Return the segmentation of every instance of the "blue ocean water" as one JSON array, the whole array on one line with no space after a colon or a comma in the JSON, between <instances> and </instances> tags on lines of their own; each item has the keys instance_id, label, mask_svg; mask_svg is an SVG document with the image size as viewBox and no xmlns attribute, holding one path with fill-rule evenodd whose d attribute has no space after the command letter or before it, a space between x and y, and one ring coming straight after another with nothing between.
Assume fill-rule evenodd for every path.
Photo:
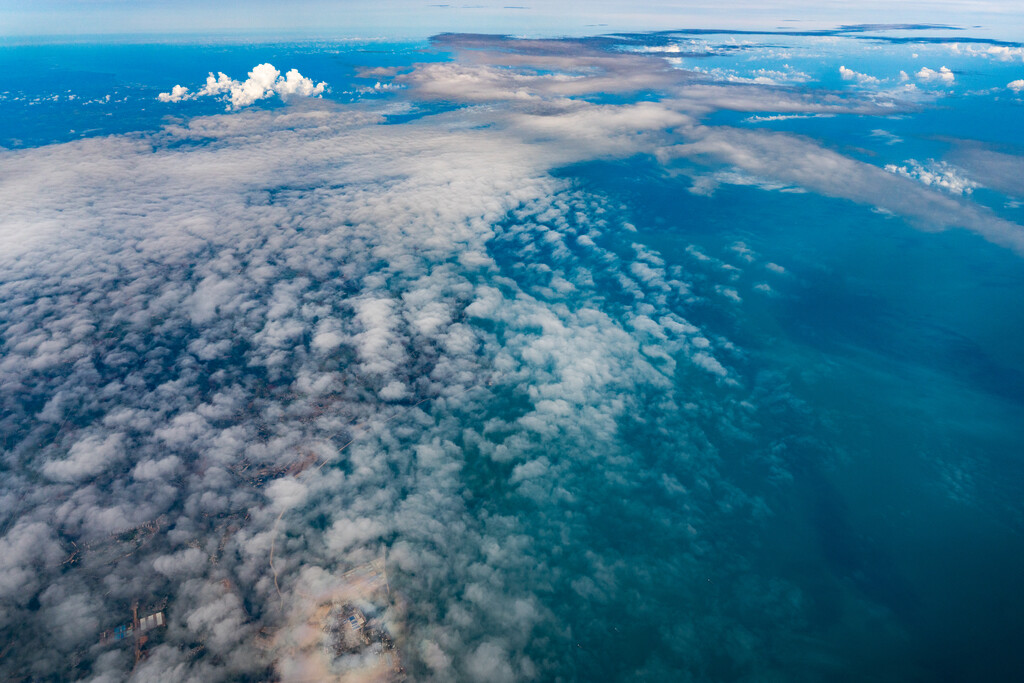
<instances>
[{"instance_id":1,"label":"blue ocean water","mask_svg":"<svg viewBox=\"0 0 1024 683\"><path fill-rule=\"evenodd\" d=\"M721 191L712 198L692 197L643 159L628 164L596 165L572 170L581 183L628 206L639 239L671 263L687 263L686 248L696 243L705 254L729 261L737 242L786 269L787 277L771 297L759 296L751 280L734 285L743 298L743 313L724 312L711 300L689 311L690 321L722 330L746 352L742 365L757 404L767 404L757 436L733 440L720 435L724 471L745 489L762 495L773 512L746 550L752 573L769 567L799 586L806 616L808 664L824 650L846 662L840 680L862 680L880 676L920 680L957 680L978 675L1009 681L1021 664L1011 644L1022 625L1012 577L1023 560L1017 499L1022 473L1018 447L1024 408L1024 377L1018 351L1024 322L1018 294L1024 282L1018 256L959 233L927 234L843 201L739 188ZM948 492L949 478L965 476L960 468L985 470L991 477L971 503ZM854 595L882 612L855 617ZM719 267L709 266L705 287L724 281ZM714 680L729 680L740 672L726 669L708 674ZM749 613L735 616L741 624L764 617ZM871 628L853 619L879 620Z\"/></svg>"},{"instance_id":2,"label":"blue ocean water","mask_svg":"<svg viewBox=\"0 0 1024 683\"><path fill-rule=\"evenodd\" d=\"M1024 594L1017 588L1023 564L1024 256L1010 244L1024 220L1016 170L1022 165L1021 52L970 52L962 45L853 37L679 33L602 38L595 58L578 42L473 42L239 45L51 45L0 49L3 181L13 187L21 167L46 176L49 155L120 161L120 147L65 147L140 139L147 153L132 157L158 199L103 208L69 178L51 200L68 218L51 219L13 201L2 276L5 355L4 418L3 533L13 573L34 567L44 579L2 595L18 618L0 622L7 677L33 679L181 672L237 680L296 675L279 663L295 655L288 606L378 552L390 554L388 625L415 680L1018 680L1023 671ZM159 498L164 532L118 561L97 550L69 568L57 550L39 560L16 541L21 523L49 525L64 553L92 542L121 495ZM161 102L175 84L198 90L210 70L239 79L265 61L329 85L320 100L265 100L227 112L223 96ZM56 333L126 291L133 315L80 332L102 361L46 365L35 332ZM130 594L165 608L173 627L156 634L145 662L97 645L100 631L122 622ZM603 147L623 132L600 125L640 101L684 112L691 119L634 126L657 143ZM165 131L194 124L195 213L175 213L192 195L171 184ZM64 253L47 220L66 220L68 264L99 260L108 278L81 282L16 250L40 233L39 253ZM660 65L649 83L617 89L614 59L640 55ZM580 80L606 74L609 86L558 99L549 81L565 72ZM879 176L903 184L890 204L846 190ZM140 454L97 446L98 430L125 427ZM310 132L356 129L330 157ZM53 517L26 490L35 483L62 502ZM56 613L94 631L72 636L47 626ZM325 459L316 469L286 459L293 444ZM814 177L790 172L816 153L831 161ZM63 407L94 393L106 400L61 420ZM202 245L163 248L159 238L202 235ZM557 128L581 101L599 113ZM146 403L156 395L185 397L161 414ZM160 222L153 232L131 232L132 215ZM665 151L701 143L710 151L671 157ZM259 485L230 476L264 465ZM804 156L786 157L763 141L781 140ZM86 442L116 469L86 462ZM957 215L945 226L927 202ZM61 656L33 657L40 641ZM263 562L271 537L280 563ZM322 446L328 428L349 435ZM591 125L598 139L572 137Z\"/></svg>"},{"instance_id":3,"label":"blue ocean water","mask_svg":"<svg viewBox=\"0 0 1024 683\"><path fill-rule=\"evenodd\" d=\"M202 84L210 71L227 73L241 81L254 66L261 63L285 63L303 73L316 73L319 80L330 82L329 98L343 103L373 96L374 78L357 78L359 68L409 65L411 57L421 61L444 59L444 52L425 53L426 42L394 44L380 41L352 44L209 44L200 40L181 43L138 44L134 43L18 45L0 47L0 63L6 71L0 89L0 112L5 124L3 145L8 148L29 147L101 135L156 130L169 121L224 112L224 103L210 99L170 104L157 101L157 95L177 83ZM262 106L280 106L280 100L264 102Z\"/></svg>"}]
</instances>

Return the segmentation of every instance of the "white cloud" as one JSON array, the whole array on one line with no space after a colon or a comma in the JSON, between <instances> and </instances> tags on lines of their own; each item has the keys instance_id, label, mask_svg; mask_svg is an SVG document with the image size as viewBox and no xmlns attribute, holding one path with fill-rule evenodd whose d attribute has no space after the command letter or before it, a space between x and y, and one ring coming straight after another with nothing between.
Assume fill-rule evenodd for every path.
<instances>
[{"instance_id":1,"label":"white cloud","mask_svg":"<svg viewBox=\"0 0 1024 683\"><path fill-rule=\"evenodd\" d=\"M874 137L879 138L884 141L886 145L892 145L902 143L903 139L892 133L883 129L875 129L871 131L871 136Z\"/></svg>"},{"instance_id":2,"label":"white cloud","mask_svg":"<svg viewBox=\"0 0 1024 683\"><path fill-rule=\"evenodd\" d=\"M170 93L161 93L158 95L158 99L163 102L178 102L183 100L192 99L194 96L189 95L188 88L180 85L174 85Z\"/></svg>"},{"instance_id":3,"label":"white cloud","mask_svg":"<svg viewBox=\"0 0 1024 683\"><path fill-rule=\"evenodd\" d=\"M740 72L731 69L715 68L705 69L695 65L691 70L695 72L705 74L717 81L748 84L767 85L771 86L792 83L804 83L811 80L811 75L797 70L785 63L780 69L771 69L763 68Z\"/></svg>"},{"instance_id":4,"label":"white cloud","mask_svg":"<svg viewBox=\"0 0 1024 683\"><path fill-rule=\"evenodd\" d=\"M200 573L209 558L199 548L186 548L176 553L155 558L152 563L157 572L169 577L189 576Z\"/></svg>"},{"instance_id":5,"label":"white cloud","mask_svg":"<svg viewBox=\"0 0 1024 683\"><path fill-rule=\"evenodd\" d=\"M879 79L875 77L849 69L841 65L839 68L840 77L844 80L851 81L855 81L859 84L864 85L875 84L879 83Z\"/></svg>"},{"instance_id":6,"label":"white cloud","mask_svg":"<svg viewBox=\"0 0 1024 683\"><path fill-rule=\"evenodd\" d=\"M937 71L925 66L914 74L918 80L929 83L934 82L939 82L948 85L953 83L955 79L954 73L945 66L943 66Z\"/></svg>"},{"instance_id":7,"label":"white cloud","mask_svg":"<svg viewBox=\"0 0 1024 683\"><path fill-rule=\"evenodd\" d=\"M911 158L901 166L889 164L884 167L886 171L917 180L925 185L938 187L950 193L960 195L971 194L975 188L980 187L977 183L963 176L961 171L945 162L929 160L924 165Z\"/></svg>"},{"instance_id":8,"label":"white cloud","mask_svg":"<svg viewBox=\"0 0 1024 683\"><path fill-rule=\"evenodd\" d=\"M284 77L272 64L264 63L253 68L245 81L236 81L220 71L216 77L211 72L208 76L205 85L194 93L189 93L189 88L176 84L169 93L160 93L157 98L163 102L177 102L204 97L212 97L227 96L230 102L229 108L239 109L250 105L259 100L277 95L283 98L320 96L325 91L326 83L315 84L311 79L303 77L297 69L291 69Z\"/></svg>"},{"instance_id":9,"label":"white cloud","mask_svg":"<svg viewBox=\"0 0 1024 683\"><path fill-rule=\"evenodd\" d=\"M705 127L692 130L693 142L660 150L660 158L667 163L680 157L708 163L728 163L751 174L789 183L827 195L849 199L901 215L929 230L961 227L969 229L994 242L1024 255L1024 228L996 216L986 209L933 191L907 177L902 183L886 170L844 156L820 146L809 139L782 133L715 127ZM956 180L940 175L932 184L966 191L970 185L958 185Z\"/></svg>"},{"instance_id":10,"label":"white cloud","mask_svg":"<svg viewBox=\"0 0 1024 683\"><path fill-rule=\"evenodd\" d=\"M76 442L70 449L67 458L46 462L42 469L44 474L51 479L64 482L80 481L96 476L120 461L124 454L124 439L122 434L115 433L105 437L90 435Z\"/></svg>"},{"instance_id":11,"label":"white cloud","mask_svg":"<svg viewBox=\"0 0 1024 683\"><path fill-rule=\"evenodd\" d=\"M992 45L981 47L977 47L973 45L955 43L949 46L950 50L955 53L996 59L1000 61L1024 61L1024 47L1008 45Z\"/></svg>"},{"instance_id":12,"label":"white cloud","mask_svg":"<svg viewBox=\"0 0 1024 683\"><path fill-rule=\"evenodd\" d=\"M1011 61L1016 60L1024 61L1024 47L1005 46L999 45L990 46L986 49L986 53L1002 61Z\"/></svg>"},{"instance_id":13,"label":"white cloud","mask_svg":"<svg viewBox=\"0 0 1024 683\"><path fill-rule=\"evenodd\" d=\"M1020 79L1009 82L1006 87L1011 90L1015 93L1020 93L1024 88L1024 79Z\"/></svg>"},{"instance_id":14,"label":"white cloud","mask_svg":"<svg viewBox=\"0 0 1024 683\"><path fill-rule=\"evenodd\" d=\"M778 114L765 116L757 115L747 117L744 121L752 123L767 122L781 121L798 119L821 118L828 118L834 115L830 114Z\"/></svg>"},{"instance_id":15,"label":"white cloud","mask_svg":"<svg viewBox=\"0 0 1024 683\"><path fill-rule=\"evenodd\" d=\"M395 401L405 399L408 395L408 388L404 383L397 381L392 381L380 390L379 394L382 399L389 401Z\"/></svg>"}]
</instances>

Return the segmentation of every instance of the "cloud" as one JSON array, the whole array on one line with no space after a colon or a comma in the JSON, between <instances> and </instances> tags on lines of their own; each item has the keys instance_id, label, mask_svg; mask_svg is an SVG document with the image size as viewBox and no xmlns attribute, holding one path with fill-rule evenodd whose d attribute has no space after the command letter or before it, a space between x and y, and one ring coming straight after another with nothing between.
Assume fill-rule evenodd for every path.
<instances>
[{"instance_id":1,"label":"cloud","mask_svg":"<svg viewBox=\"0 0 1024 683\"><path fill-rule=\"evenodd\" d=\"M230 101L229 109L239 109L250 105L259 100L268 98L276 95L286 100L292 97L310 97L322 95L326 87L324 82L316 84L311 80L302 76L297 69L292 69L284 76L271 64L266 63L255 66L246 80L241 82L233 79L221 72L215 77L212 72L208 75L205 85L194 93L190 93L188 88L180 85L175 85L169 93L160 93L157 98L162 102L174 103L204 97L223 97Z\"/></svg>"},{"instance_id":2,"label":"cloud","mask_svg":"<svg viewBox=\"0 0 1024 683\"><path fill-rule=\"evenodd\" d=\"M973 56L979 56L987 58L991 58L1006 62L1019 60L1024 61L1024 47L1017 45L997 45L977 46L969 44L955 43L949 46L950 50L957 54L965 54Z\"/></svg>"},{"instance_id":3,"label":"cloud","mask_svg":"<svg viewBox=\"0 0 1024 683\"><path fill-rule=\"evenodd\" d=\"M873 137L879 138L884 141L886 145L892 145L904 142L902 138L890 132L883 129L873 129L870 134Z\"/></svg>"},{"instance_id":4,"label":"cloud","mask_svg":"<svg viewBox=\"0 0 1024 683\"><path fill-rule=\"evenodd\" d=\"M1019 154L1008 153L1004 150L997 151L982 143L967 141L963 141L955 146L950 156L950 160L963 169L973 178L986 187L994 189L1016 197L1024 197L1024 158Z\"/></svg>"},{"instance_id":5,"label":"cloud","mask_svg":"<svg viewBox=\"0 0 1024 683\"><path fill-rule=\"evenodd\" d=\"M743 121L752 123L767 122L816 118L827 118L833 115L828 114L775 114L777 115L760 116L756 115L748 117Z\"/></svg>"},{"instance_id":6,"label":"cloud","mask_svg":"<svg viewBox=\"0 0 1024 683\"><path fill-rule=\"evenodd\" d=\"M948 85L953 83L955 79L954 73L948 67L943 66L937 71L925 66L913 75L919 80L928 83L937 82Z\"/></svg>"},{"instance_id":7,"label":"cloud","mask_svg":"<svg viewBox=\"0 0 1024 683\"><path fill-rule=\"evenodd\" d=\"M822 147L809 139L789 134L722 127L698 127L691 132L692 141L660 150L659 157L666 163L682 157L705 163L726 163L756 175L789 183L829 196L840 197L883 209L906 217L923 229L931 230L958 227L970 229L990 241L1024 254L1024 227L999 218L983 207L936 193L907 178L893 178L893 174L875 166L849 158ZM932 174L932 180L965 191L969 187L945 176Z\"/></svg>"},{"instance_id":8,"label":"cloud","mask_svg":"<svg viewBox=\"0 0 1024 683\"><path fill-rule=\"evenodd\" d=\"M615 199L596 195L553 171L597 159L654 158L669 177L677 164L708 168L717 180L782 191L801 188L885 208L934 227L962 225L1019 250L1018 230L973 204L825 148L809 138L700 124L714 111L887 114L900 110L889 98L702 82L654 57L615 54L578 41L520 41L480 36L442 39L461 52L456 63L419 65L401 76L410 106L443 99L443 111L386 126L387 107L317 103L191 119L159 130L0 153L0 271L0 421L5 439L0 485L0 593L7 601L0 622L20 631L0 663L3 678L70 679L87 670L98 680L215 680L263 678L305 671L298 647L322 596L347 589L351 568L386 556L391 600L364 601L367 614L400 635L404 664L414 680L538 680L579 677L642 678L644 670L700 678L723 662L806 664L806 613L786 579L751 570L743 551L767 505L731 479L718 434L747 443L760 424L744 372L744 354L718 325L690 318L709 300L727 315L740 305L739 270L694 246L681 264L640 243L642 228ZM272 94L316 95L318 86L261 64L243 84L221 74L196 92L173 89L166 97L228 97L234 109ZM143 610L162 608L168 621L136 668L130 650L98 645L98 631L128 623L134 600ZM665 610L657 586L705 586L711 569L731 595L690 610ZM611 622L636 632L664 633L630 659L606 630ZM757 268L758 254L738 241L724 257ZM659 93L651 102L589 96L648 89ZM596 641L610 646L570 662L564 657ZM779 632L794 634L795 647L780 646ZM771 424L786 410L773 401Z\"/></svg>"},{"instance_id":9,"label":"cloud","mask_svg":"<svg viewBox=\"0 0 1024 683\"><path fill-rule=\"evenodd\" d=\"M70 449L67 458L48 461L43 465L42 470L47 477L58 481L71 482L83 480L96 476L118 462L123 456L123 434L115 433L104 437L96 436L87 436L76 442Z\"/></svg>"},{"instance_id":10,"label":"cloud","mask_svg":"<svg viewBox=\"0 0 1024 683\"><path fill-rule=\"evenodd\" d=\"M938 187L952 194L960 195L971 194L979 184L963 176L961 171L945 162L929 160L923 165L911 158L902 165L888 164L884 167L886 171L917 180L925 185Z\"/></svg>"},{"instance_id":11,"label":"cloud","mask_svg":"<svg viewBox=\"0 0 1024 683\"><path fill-rule=\"evenodd\" d=\"M1009 82L1006 87L1011 90L1015 93L1020 93L1024 88L1024 79L1020 79Z\"/></svg>"},{"instance_id":12,"label":"cloud","mask_svg":"<svg viewBox=\"0 0 1024 683\"><path fill-rule=\"evenodd\" d=\"M21 519L0 538L0 595L8 604L24 607L45 584L45 576L40 572L63 559L63 553L52 529L46 523ZM16 616L17 612L5 610L0 616L0 626L9 627Z\"/></svg>"},{"instance_id":13,"label":"cloud","mask_svg":"<svg viewBox=\"0 0 1024 683\"><path fill-rule=\"evenodd\" d=\"M189 95L188 88L180 85L175 85L172 89L170 93L160 93L158 96L158 100L162 102L178 102L184 100L192 99L195 96Z\"/></svg>"},{"instance_id":14,"label":"cloud","mask_svg":"<svg viewBox=\"0 0 1024 683\"><path fill-rule=\"evenodd\" d=\"M705 74L714 80L729 83L738 83L764 85L770 86L791 83L804 83L811 80L811 75L797 70L785 63L781 69L772 69L762 68L749 71L745 76L733 70L718 68L705 69L698 66L691 67L694 72Z\"/></svg>"},{"instance_id":15,"label":"cloud","mask_svg":"<svg viewBox=\"0 0 1024 683\"><path fill-rule=\"evenodd\" d=\"M174 554L158 557L153 560L153 564L156 571L170 577L187 576L199 574L208 560L207 556L199 548L186 548Z\"/></svg>"},{"instance_id":16,"label":"cloud","mask_svg":"<svg viewBox=\"0 0 1024 683\"><path fill-rule=\"evenodd\" d=\"M1016 46L993 45L986 48L986 53L1002 61L1010 61L1017 59L1024 61L1024 47Z\"/></svg>"},{"instance_id":17,"label":"cloud","mask_svg":"<svg viewBox=\"0 0 1024 683\"><path fill-rule=\"evenodd\" d=\"M727 373L713 345L696 353L685 342L698 330L678 315L681 283L672 280L656 257L597 230L612 210L547 173L568 160L651 151L668 130L690 119L656 104L609 107L583 103L560 110L566 119L553 126L537 113L469 111L399 126L380 126L380 113L316 107L200 118L139 138L100 138L2 155L2 200L11 206L2 236L4 358L0 360L4 429L39 480L29 489L19 475L3 474L2 494L32 491L7 509L20 521L0 538L8 549L4 588L26 597L9 616L39 635L4 656L4 674L31 669L42 678L64 671L77 642L54 640L27 604L44 584L60 590L68 610L96 620L85 642L129 619L133 599L149 610L166 596L169 625L135 675L153 678L230 678L268 670L277 655L257 646L259 625L287 625L285 609L314 582L338 586L349 567L388 552L389 566L417 607L407 666L445 680L471 680L478 673L541 677L559 667L537 643L566 638L530 580L552 534L580 533L540 519L514 530L499 523L522 499L555 505L585 484L592 460L624 457L615 424L634 411L638 387L670 388L678 360L696 372ZM499 501L486 522L465 501L488 491L487 463L508 463L511 502ZM114 679L128 675L132 657L110 657L99 648L90 663ZM510 473L543 454L552 462L548 479ZM612 315L602 303L606 291L624 291L632 304ZM625 262L614 255L621 245L637 257ZM44 662L31 655L41 642L50 654ZM515 413L507 411L504 395L517 397Z\"/></svg>"},{"instance_id":18,"label":"cloud","mask_svg":"<svg viewBox=\"0 0 1024 683\"><path fill-rule=\"evenodd\" d=\"M864 85L875 84L879 83L879 79L875 77L849 69L844 66L840 66L839 71L840 75L843 80L851 81L854 80L859 84Z\"/></svg>"}]
</instances>

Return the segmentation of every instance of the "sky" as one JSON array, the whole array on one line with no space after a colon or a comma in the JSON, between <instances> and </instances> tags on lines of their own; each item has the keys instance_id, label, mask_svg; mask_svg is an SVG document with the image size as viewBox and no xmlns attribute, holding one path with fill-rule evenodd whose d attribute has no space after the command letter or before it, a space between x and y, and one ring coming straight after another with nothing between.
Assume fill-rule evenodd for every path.
<instances>
[{"instance_id":1,"label":"sky","mask_svg":"<svg viewBox=\"0 0 1024 683\"><path fill-rule=\"evenodd\" d=\"M846 24L875 23L925 23L972 27L975 37L1012 40L1024 38L1024 21L1015 2L1007 0L980 0L965 2L912 0L897 2L812 2L804 0L768 4L761 2L685 2L662 0L639 3L604 0L589 2L570 0L540 3L474 2L434 3L415 0L397 0L385 3L360 0L302 0L285 4L263 0L208 3L198 0L144 1L112 0L42 0L30 3L4 0L0 4L0 34L8 39L32 36L132 35L143 34L253 34L308 37L418 39L443 31L498 33L529 36L586 35L608 31L637 31L687 27L771 30L778 29L815 30Z\"/></svg>"},{"instance_id":2,"label":"sky","mask_svg":"<svg viewBox=\"0 0 1024 683\"><path fill-rule=\"evenodd\" d=\"M96 18L65 24L84 36L93 20L120 35L63 42L30 38L0 48L0 568L0 679L109 681L366 680L374 653L338 654L330 641L346 603L396 643L410 681L893 681L1022 680L1024 615L1024 459L1024 306L1024 43L987 40L988 30L906 26L836 27L811 35L684 30L548 39L433 32L495 25L493 16L411 26L412 39L197 39L193 10L175 13L192 37L160 41L133 34L122 4L107 3ZM133 607L166 615L139 651L101 635L129 622ZM255 7L258 29L273 33L309 20ZM201 31L257 30L205 17ZM947 21L950 5L933 5L922 23ZM380 566L388 581L352 579ZM541 34L565 25L541 16ZM382 32L380 14L360 20Z\"/></svg>"}]
</instances>

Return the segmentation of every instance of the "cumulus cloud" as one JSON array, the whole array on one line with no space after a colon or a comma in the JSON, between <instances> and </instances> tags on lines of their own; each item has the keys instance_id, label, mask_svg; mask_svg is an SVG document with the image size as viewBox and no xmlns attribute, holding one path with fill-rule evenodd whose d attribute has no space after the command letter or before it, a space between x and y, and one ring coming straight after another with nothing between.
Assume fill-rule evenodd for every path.
<instances>
[{"instance_id":1,"label":"cumulus cloud","mask_svg":"<svg viewBox=\"0 0 1024 683\"><path fill-rule=\"evenodd\" d=\"M118 462L123 455L123 434L114 433L104 437L96 436L87 436L72 445L66 458L52 460L45 463L42 468L45 475L54 480L72 482L90 478L102 472Z\"/></svg>"},{"instance_id":2,"label":"cumulus cloud","mask_svg":"<svg viewBox=\"0 0 1024 683\"><path fill-rule=\"evenodd\" d=\"M954 43L948 47L954 53L995 59L1001 61L1024 61L1024 47L1017 45L995 45L979 46L967 44Z\"/></svg>"},{"instance_id":3,"label":"cumulus cloud","mask_svg":"<svg viewBox=\"0 0 1024 683\"><path fill-rule=\"evenodd\" d=\"M157 572L170 577L187 576L199 573L209 558L199 549L190 547L172 554L158 557L153 560L153 565Z\"/></svg>"},{"instance_id":4,"label":"cumulus cloud","mask_svg":"<svg viewBox=\"0 0 1024 683\"><path fill-rule=\"evenodd\" d=\"M1011 90L1015 93L1020 93L1024 88L1024 79L1018 79L1008 83L1006 87Z\"/></svg>"},{"instance_id":5,"label":"cumulus cloud","mask_svg":"<svg viewBox=\"0 0 1024 683\"><path fill-rule=\"evenodd\" d=\"M191 99L195 96L189 94L189 91L187 87L179 85L174 85L170 93L162 93L158 94L158 100L162 102L178 102L184 100Z\"/></svg>"},{"instance_id":6,"label":"cumulus cloud","mask_svg":"<svg viewBox=\"0 0 1024 683\"><path fill-rule=\"evenodd\" d=\"M186 86L175 85L169 93L160 93L157 98L163 102L177 102L204 97L223 97L229 101L229 108L238 109L248 106L259 100L277 95L283 99L294 97L309 97L322 95L326 87L324 82L316 84L312 80L302 76L297 69L291 69L284 77L272 64L264 63L253 68L245 81L236 81L220 71L215 78L212 72L208 75L205 86L191 94Z\"/></svg>"},{"instance_id":7,"label":"cumulus cloud","mask_svg":"<svg viewBox=\"0 0 1024 683\"><path fill-rule=\"evenodd\" d=\"M942 66L938 71L934 70L928 67L924 67L914 74L917 79L923 82L930 83L934 82L948 85L953 83L955 79L954 73L946 66Z\"/></svg>"},{"instance_id":8,"label":"cumulus cloud","mask_svg":"<svg viewBox=\"0 0 1024 683\"><path fill-rule=\"evenodd\" d=\"M849 69L841 65L839 68L840 75L843 80L854 81L862 85L875 84L879 83L879 79L875 77Z\"/></svg>"},{"instance_id":9,"label":"cumulus cloud","mask_svg":"<svg viewBox=\"0 0 1024 683\"><path fill-rule=\"evenodd\" d=\"M913 159L909 159L902 165L889 164L884 167L886 171L917 180L925 185L938 187L952 194L961 195L970 194L980 185L970 179L963 176L962 171L943 161L928 160L924 165Z\"/></svg>"},{"instance_id":10,"label":"cumulus cloud","mask_svg":"<svg viewBox=\"0 0 1024 683\"><path fill-rule=\"evenodd\" d=\"M1016 46L994 45L986 48L986 53L1002 61L1012 61L1016 59L1024 61L1024 47Z\"/></svg>"},{"instance_id":11,"label":"cumulus cloud","mask_svg":"<svg viewBox=\"0 0 1024 683\"><path fill-rule=\"evenodd\" d=\"M789 64L784 64L781 69L773 69L761 68L746 72L737 72L731 69L713 68L707 69L696 66L692 67L693 71L707 76L715 80L730 83L738 83L764 85L778 85L790 83L804 83L812 79L810 75L793 68Z\"/></svg>"}]
</instances>

